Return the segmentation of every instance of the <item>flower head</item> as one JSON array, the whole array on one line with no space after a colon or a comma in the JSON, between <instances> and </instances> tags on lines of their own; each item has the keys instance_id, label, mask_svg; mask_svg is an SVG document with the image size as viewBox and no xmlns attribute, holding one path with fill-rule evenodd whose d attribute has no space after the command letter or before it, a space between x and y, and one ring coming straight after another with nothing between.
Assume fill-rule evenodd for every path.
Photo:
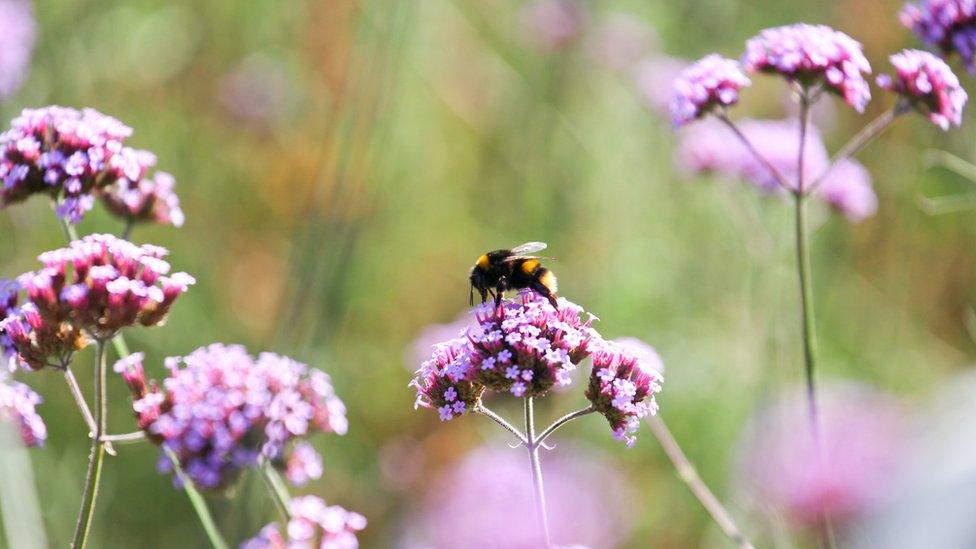
<instances>
[{"instance_id":1,"label":"flower head","mask_svg":"<svg viewBox=\"0 0 976 549\"><path fill-rule=\"evenodd\" d=\"M871 176L867 169L858 162L848 159L839 160L830 170L816 191L816 195L837 210L842 213L852 222L858 222L875 214L877 210L878 200L871 183Z\"/></svg>"},{"instance_id":2,"label":"flower head","mask_svg":"<svg viewBox=\"0 0 976 549\"><path fill-rule=\"evenodd\" d=\"M947 130L951 124L960 125L962 120L962 111L968 99L968 95L951 69L943 60L928 52L917 50L905 50L889 57L896 72L895 76L879 75L877 79L878 85L885 89L896 93L907 99L913 107L942 129Z\"/></svg>"},{"instance_id":3,"label":"flower head","mask_svg":"<svg viewBox=\"0 0 976 549\"><path fill-rule=\"evenodd\" d=\"M732 106L738 102L740 89L748 86L752 83L743 72L738 62L714 54L705 57L685 69L674 82L674 90L670 110L674 126L682 126L707 114L714 108Z\"/></svg>"},{"instance_id":4,"label":"flower head","mask_svg":"<svg viewBox=\"0 0 976 549\"><path fill-rule=\"evenodd\" d=\"M47 435L46 425L36 411L36 406L42 401L41 397L26 385L22 383L6 380L2 380L0 384L0 422L8 423L16 427L24 444L29 447L42 446Z\"/></svg>"},{"instance_id":5,"label":"flower head","mask_svg":"<svg viewBox=\"0 0 976 549\"><path fill-rule=\"evenodd\" d=\"M101 197L108 210L115 215L130 222L150 222L181 227L185 219L178 197L173 190L175 180L172 175L164 172L157 172L153 178L144 178L138 181L120 180L105 189Z\"/></svg>"},{"instance_id":6,"label":"flower head","mask_svg":"<svg viewBox=\"0 0 976 549\"><path fill-rule=\"evenodd\" d=\"M356 534L365 528L367 523L366 518L357 513L346 510L339 506L329 506L321 499L315 496L294 497L288 505L290 517L284 535L276 523L269 524L260 531L259 535L246 541L241 545L241 549L293 549L297 548L342 549L353 549L359 546Z\"/></svg>"},{"instance_id":7,"label":"flower head","mask_svg":"<svg viewBox=\"0 0 976 549\"><path fill-rule=\"evenodd\" d=\"M116 119L92 109L77 110L58 106L50 106L39 109L25 109L12 123L10 129L0 134L0 180L4 181L0 194L0 208L22 201L35 194L44 194L59 200L58 216L76 224L93 205L95 197L113 183L125 188L138 186L157 159L151 152L133 149L123 144L133 131Z\"/></svg>"},{"instance_id":8,"label":"flower head","mask_svg":"<svg viewBox=\"0 0 976 549\"><path fill-rule=\"evenodd\" d=\"M811 433L805 395L799 389L782 395L757 413L745 439L741 474L761 499L781 510L797 525L821 525L824 513L837 522L863 511L880 499L891 486L891 477L897 470L905 441L905 410L890 396L868 387L847 383L824 383L819 394L820 450ZM818 454L823 455L823 463L818 458Z\"/></svg>"},{"instance_id":9,"label":"flower head","mask_svg":"<svg viewBox=\"0 0 976 549\"><path fill-rule=\"evenodd\" d=\"M743 60L746 69L752 72L777 73L804 87L823 85L825 89L838 94L856 111L862 112L871 98L869 85L862 74L871 72L870 65L863 54L860 43L843 33L822 25L795 24L762 30L759 35L748 40Z\"/></svg>"},{"instance_id":10,"label":"flower head","mask_svg":"<svg viewBox=\"0 0 976 549\"><path fill-rule=\"evenodd\" d=\"M971 0L922 0L904 5L900 13L901 22L915 33L921 41L930 47L937 48L944 54L958 53L969 71L976 71L976 3Z\"/></svg>"},{"instance_id":11,"label":"flower head","mask_svg":"<svg viewBox=\"0 0 976 549\"><path fill-rule=\"evenodd\" d=\"M663 378L659 370L661 365L656 353L652 354L637 349L630 343L621 344L613 341L605 341L593 354L593 364L586 397L598 411L606 417L616 438L626 441L629 447L636 440L633 434L638 429L640 419L657 411L655 396L661 389Z\"/></svg>"},{"instance_id":12,"label":"flower head","mask_svg":"<svg viewBox=\"0 0 976 549\"><path fill-rule=\"evenodd\" d=\"M469 335L470 349L467 361L475 380L489 389L496 391L508 391L517 396L543 396L555 385L564 386L571 382L570 374L582 360L588 356L593 342L601 337L591 326L592 317L582 318L583 309L563 298L559 298L559 310L555 309L547 300L535 292L525 291L517 299L505 300L496 309L492 303L481 306L477 314L481 333Z\"/></svg>"},{"instance_id":13,"label":"flower head","mask_svg":"<svg viewBox=\"0 0 976 549\"><path fill-rule=\"evenodd\" d=\"M474 381L474 372L470 363L471 343L467 338L457 338L433 345L433 349L430 359L424 362L410 385L417 390L415 406L436 409L442 421L447 421L470 411L478 402L485 389L483 385Z\"/></svg>"},{"instance_id":14,"label":"flower head","mask_svg":"<svg viewBox=\"0 0 976 549\"><path fill-rule=\"evenodd\" d=\"M261 457L277 465L288 464L290 479L303 482L321 473L321 464L311 447L295 446L301 462L290 463L289 446L315 431L344 434L348 428L344 405L335 394L328 375L289 358L264 352L255 359L243 347L212 344L181 358L171 358L166 361L171 375L160 385L146 381L140 356L133 355L116 363L115 370L121 373L133 394L133 409L140 425L154 441L164 445L176 454L185 472L202 488L216 488L231 485L242 468L255 466ZM161 455L160 467L168 471L169 460Z\"/></svg>"},{"instance_id":15,"label":"flower head","mask_svg":"<svg viewBox=\"0 0 976 549\"><path fill-rule=\"evenodd\" d=\"M30 59L36 36L36 26L32 6L29 0L0 0L0 29L4 29L0 36L0 102L10 96L21 87L30 64Z\"/></svg>"}]
</instances>

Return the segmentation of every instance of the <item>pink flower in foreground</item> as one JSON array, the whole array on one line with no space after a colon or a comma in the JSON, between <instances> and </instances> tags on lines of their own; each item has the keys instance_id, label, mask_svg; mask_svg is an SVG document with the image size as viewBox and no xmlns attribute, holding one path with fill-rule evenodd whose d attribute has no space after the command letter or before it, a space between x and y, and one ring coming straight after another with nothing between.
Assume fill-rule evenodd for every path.
<instances>
[{"instance_id":1,"label":"pink flower in foreground","mask_svg":"<svg viewBox=\"0 0 976 549\"><path fill-rule=\"evenodd\" d=\"M959 80L946 63L931 53L918 50L905 50L891 56L890 60L896 71L895 76L881 75L877 78L878 85L885 89L896 93L907 99L913 107L942 129L947 131L951 124L960 125L962 120L962 112L968 98L966 91L961 87Z\"/></svg>"},{"instance_id":2,"label":"pink flower in foreground","mask_svg":"<svg viewBox=\"0 0 976 549\"><path fill-rule=\"evenodd\" d=\"M0 67L0 102L4 101L19 89L23 83L30 64L30 60L36 37L36 25L32 5L29 0L0 0Z\"/></svg>"},{"instance_id":3,"label":"pink flower in foreground","mask_svg":"<svg viewBox=\"0 0 976 549\"><path fill-rule=\"evenodd\" d=\"M905 420L902 409L891 396L860 385L835 382L821 385L819 396L820 432L824 462L822 466L812 437L805 395L800 389L784 394L756 415L744 445L743 476L756 491L758 500L785 512L798 525L818 525L824 511L834 520L841 521L863 512L885 495L903 452Z\"/></svg>"},{"instance_id":4,"label":"pink flower in foreground","mask_svg":"<svg viewBox=\"0 0 976 549\"><path fill-rule=\"evenodd\" d=\"M366 527L367 521L365 517L336 505L330 506L316 496L294 497L289 504L290 517L284 535L277 523L271 523L264 527L256 537L246 541L241 545L241 549L356 549L359 545L356 534Z\"/></svg>"},{"instance_id":5,"label":"pink flower in foreground","mask_svg":"<svg viewBox=\"0 0 976 549\"><path fill-rule=\"evenodd\" d=\"M747 42L743 62L747 70L754 72L777 73L805 87L823 85L826 90L836 93L848 104L858 112L862 112L871 98L869 85L863 74L871 72L871 68L861 49L861 44L845 34L823 25L796 24L766 29Z\"/></svg>"},{"instance_id":6,"label":"pink flower in foreground","mask_svg":"<svg viewBox=\"0 0 976 549\"><path fill-rule=\"evenodd\" d=\"M502 447L478 447L462 459L459 464L430 481L425 497L420 502L416 520L411 520L405 546L412 549L426 547L480 549L535 549L543 546L535 513L532 483L524 454ZM618 547L628 539L632 530L634 495L631 486L607 456L561 442L553 451L541 454L551 530L554 542L560 546L575 544L596 549Z\"/></svg>"},{"instance_id":7,"label":"pink flower in foreground","mask_svg":"<svg viewBox=\"0 0 976 549\"><path fill-rule=\"evenodd\" d=\"M685 69L674 82L673 95L670 109L673 125L677 127L693 121L707 114L717 107L730 107L738 102L740 89L749 86L751 82L742 71L739 62L713 54L703 58Z\"/></svg>"},{"instance_id":8,"label":"pink flower in foreground","mask_svg":"<svg viewBox=\"0 0 976 549\"><path fill-rule=\"evenodd\" d=\"M36 406L42 401L41 397L25 384L9 380L0 380L0 421L11 425L16 428L25 446L31 447L42 446L47 436L47 430L44 421L36 412Z\"/></svg>"}]
</instances>

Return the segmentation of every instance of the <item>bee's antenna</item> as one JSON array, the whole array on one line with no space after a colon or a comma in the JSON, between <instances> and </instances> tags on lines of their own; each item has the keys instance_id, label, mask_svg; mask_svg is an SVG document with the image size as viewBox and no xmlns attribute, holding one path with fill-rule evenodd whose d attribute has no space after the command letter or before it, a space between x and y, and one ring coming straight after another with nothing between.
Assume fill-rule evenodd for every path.
<instances>
[{"instance_id":1,"label":"bee's antenna","mask_svg":"<svg viewBox=\"0 0 976 549\"><path fill-rule=\"evenodd\" d=\"M471 286L469 288L469 306L473 306L473 292L474 288L475 287Z\"/></svg>"}]
</instances>

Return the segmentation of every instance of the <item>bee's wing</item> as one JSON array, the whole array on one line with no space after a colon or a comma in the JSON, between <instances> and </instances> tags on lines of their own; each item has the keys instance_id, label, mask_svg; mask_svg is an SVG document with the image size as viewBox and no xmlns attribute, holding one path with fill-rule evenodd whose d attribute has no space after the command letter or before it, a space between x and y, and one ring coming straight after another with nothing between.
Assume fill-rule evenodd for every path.
<instances>
[{"instance_id":1,"label":"bee's wing","mask_svg":"<svg viewBox=\"0 0 976 549\"><path fill-rule=\"evenodd\" d=\"M507 257L500 262L504 263L508 263L519 260L529 260L533 259L538 260L553 260L557 259L553 257L535 256L517 255L515 256Z\"/></svg>"},{"instance_id":2,"label":"bee's wing","mask_svg":"<svg viewBox=\"0 0 976 549\"><path fill-rule=\"evenodd\" d=\"M511 251L514 256L523 256L526 254L534 253L543 250L547 248L547 244L543 242L528 242L515 247Z\"/></svg>"}]
</instances>

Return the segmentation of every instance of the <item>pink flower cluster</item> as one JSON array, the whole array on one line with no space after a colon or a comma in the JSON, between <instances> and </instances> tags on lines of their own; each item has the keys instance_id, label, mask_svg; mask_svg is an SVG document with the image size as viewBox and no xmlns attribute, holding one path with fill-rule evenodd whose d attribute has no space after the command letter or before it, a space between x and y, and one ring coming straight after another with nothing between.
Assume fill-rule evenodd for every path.
<instances>
[{"instance_id":1,"label":"pink flower cluster","mask_svg":"<svg viewBox=\"0 0 976 549\"><path fill-rule=\"evenodd\" d=\"M178 198L174 191L175 181L172 175L164 172L158 172L151 178L144 178L138 181L121 180L107 189L102 196L103 202L108 210L120 218L135 222L153 222L180 228L186 219Z\"/></svg>"},{"instance_id":2,"label":"pink flower cluster","mask_svg":"<svg viewBox=\"0 0 976 549\"><path fill-rule=\"evenodd\" d=\"M654 370L661 363L644 350L605 341L591 325L593 317L584 315L582 308L560 297L558 310L545 298L532 291L523 291L517 299L504 299L497 308L490 302L476 308L477 325L467 327L459 337L434 345L432 357L423 363L411 385L418 392L415 406L436 409L442 421L450 420L472 410L478 404L485 391L506 392L518 397L534 397L546 395L553 387L570 385L571 375L579 363L595 352L603 352L599 363L594 360L594 371L601 368L607 376L611 371L622 379L614 386L625 390L626 383L634 386L629 407L622 403L623 394L610 396L619 407L601 401L599 386L592 397L609 420L619 439L631 424L624 415L639 417L656 410L652 395L660 390L660 373L653 374L657 381L653 386L632 368Z\"/></svg>"},{"instance_id":3,"label":"pink flower cluster","mask_svg":"<svg viewBox=\"0 0 976 549\"><path fill-rule=\"evenodd\" d=\"M241 545L241 549L356 549L359 545L356 535L366 527L367 521L364 516L335 505L330 506L316 496L294 497L289 504L290 517L284 535L276 523L269 524L260 531L259 535L246 541Z\"/></svg>"},{"instance_id":4,"label":"pink flower cluster","mask_svg":"<svg viewBox=\"0 0 976 549\"><path fill-rule=\"evenodd\" d=\"M779 194L782 190L778 181L755 156L729 129L718 123L703 123L685 130L677 150L677 163L688 172L709 172L750 182L764 193ZM814 193L854 223L874 214L877 209L877 198L872 187L870 175L862 165L853 160L845 160L832 167ZM795 189L798 181L797 152L799 148L799 137L795 120L742 120L737 123L742 133L790 184L790 189ZM807 186L824 173L830 165L828 153L816 128L808 125L805 147L804 181Z\"/></svg>"},{"instance_id":5,"label":"pink flower cluster","mask_svg":"<svg viewBox=\"0 0 976 549\"><path fill-rule=\"evenodd\" d=\"M335 394L328 374L288 358L271 353L262 353L255 360L242 346L213 344L181 358L173 357L165 361L170 374L161 385L146 381L141 354L132 355L118 362L115 367L132 391L134 399L133 408L139 424L154 441L164 445L178 456L181 466L193 481L203 488L217 488L231 484L243 468L256 466L261 458L285 469L290 481L299 485L322 474L321 459L310 446L301 445L301 439L315 431L344 434L348 427L343 403ZM159 467L166 473L171 464L165 456L160 456ZM293 453L288 451L291 442L296 442Z\"/></svg>"},{"instance_id":6,"label":"pink flower cluster","mask_svg":"<svg viewBox=\"0 0 976 549\"><path fill-rule=\"evenodd\" d=\"M962 112L968 98L957 77L943 60L928 52L917 50L905 50L889 57L895 69L895 76L879 75L876 82L883 88L901 95L915 108L943 130L948 130L951 124L960 125L962 120Z\"/></svg>"},{"instance_id":7,"label":"pink flower cluster","mask_svg":"<svg viewBox=\"0 0 976 549\"><path fill-rule=\"evenodd\" d=\"M95 198L111 191L112 186L139 190L141 182L157 159L151 152L130 148L123 143L132 135L132 129L113 118L92 109L77 110L58 106L51 106L38 109L26 109L13 121L10 129L0 135L0 180L4 181L0 194L0 208L22 201L35 194L44 194L59 201L57 214L72 223L76 223L92 208Z\"/></svg>"},{"instance_id":8,"label":"pink flower cluster","mask_svg":"<svg viewBox=\"0 0 976 549\"><path fill-rule=\"evenodd\" d=\"M603 341L598 349L592 353L593 365L586 396L597 410L606 417L616 438L632 445L636 440L634 436L642 418L657 413L657 404L654 395L660 391L663 378L660 372L660 361L655 354L643 352L631 343L622 344L611 341Z\"/></svg>"},{"instance_id":9,"label":"pink flower cluster","mask_svg":"<svg viewBox=\"0 0 976 549\"><path fill-rule=\"evenodd\" d=\"M945 54L958 53L969 71L976 71L976 3L972 0L922 0L918 2L905 4L899 16L903 24L914 32L922 42L931 47L937 48Z\"/></svg>"},{"instance_id":10,"label":"pink flower cluster","mask_svg":"<svg viewBox=\"0 0 976 549\"><path fill-rule=\"evenodd\" d=\"M96 339L109 339L122 328L135 325L152 326L162 323L176 299L195 281L190 275L181 272L169 275L170 264L162 259L168 252L161 247L149 245L139 246L107 234L94 234L72 242L67 247L43 253L37 258L45 265L42 269L21 275L17 280L26 292L29 303L11 312L0 326L13 343L23 361L33 368L43 366L48 357L65 358L64 354L85 346L79 330Z\"/></svg>"},{"instance_id":11,"label":"pink flower cluster","mask_svg":"<svg viewBox=\"0 0 976 549\"><path fill-rule=\"evenodd\" d=\"M673 98L670 107L673 125L677 128L701 117L717 107L727 107L738 103L740 89L748 86L752 83L743 72L737 61L714 54L705 57L688 67L674 81Z\"/></svg>"},{"instance_id":12,"label":"pink flower cluster","mask_svg":"<svg viewBox=\"0 0 976 549\"><path fill-rule=\"evenodd\" d=\"M822 84L829 90L838 94L855 110L862 112L871 98L869 85L862 73L871 73L871 68L861 49L861 44L845 34L823 25L794 24L786 26L765 29L757 36L747 41L743 62L748 71L777 73L805 87L809 87Z\"/></svg>"},{"instance_id":13,"label":"pink flower cluster","mask_svg":"<svg viewBox=\"0 0 976 549\"><path fill-rule=\"evenodd\" d=\"M29 447L42 446L47 436L47 431L45 423L36 411L36 407L42 400L40 396L23 383L4 380L0 382L0 421L11 424L16 427L24 444Z\"/></svg>"}]
</instances>

